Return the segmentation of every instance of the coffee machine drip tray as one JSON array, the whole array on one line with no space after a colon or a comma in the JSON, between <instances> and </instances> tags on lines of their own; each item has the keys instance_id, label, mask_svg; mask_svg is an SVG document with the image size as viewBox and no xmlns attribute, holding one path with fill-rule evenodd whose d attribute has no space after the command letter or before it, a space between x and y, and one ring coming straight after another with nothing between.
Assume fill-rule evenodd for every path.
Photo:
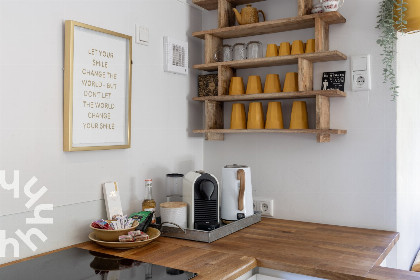
<instances>
[{"instance_id":1,"label":"coffee machine drip tray","mask_svg":"<svg viewBox=\"0 0 420 280\"><path fill-rule=\"evenodd\" d=\"M86 280L117 279L121 280L142 279L177 280L186 280L194 278L196 274L166 267L141 262L133 260L78 248L72 248L39 257L0 268L0 279L9 280L43 279L48 280Z\"/></svg>"}]
</instances>

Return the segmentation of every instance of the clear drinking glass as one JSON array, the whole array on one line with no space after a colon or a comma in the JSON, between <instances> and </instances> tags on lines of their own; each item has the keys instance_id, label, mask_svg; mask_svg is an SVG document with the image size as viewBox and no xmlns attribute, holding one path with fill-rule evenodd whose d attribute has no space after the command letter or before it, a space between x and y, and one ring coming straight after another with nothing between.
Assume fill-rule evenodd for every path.
<instances>
[{"instance_id":1,"label":"clear drinking glass","mask_svg":"<svg viewBox=\"0 0 420 280\"><path fill-rule=\"evenodd\" d=\"M262 43L258 41L252 41L248 43L246 47L247 51L247 59L251 59L262 58L263 56Z\"/></svg>"},{"instance_id":2,"label":"clear drinking glass","mask_svg":"<svg viewBox=\"0 0 420 280\"><path fill-rule=\"evenodd\" d=\"M225 44L227 45L223 45L215 54L214 58L216 62L232 61L232 47L233 46Z\"/></svg>"},{"instance_id":3,"label":"clear drinking glass","mask_svg":"<svg viewBox=\"0 0 420 280\"><path fill-rule=\"evenodd\" d=\"M237 43L235 44L234 44L232 48L233 48L233 60L242 60L246 59L246 45L243 43Z\"/></svg>"}]
</instances>

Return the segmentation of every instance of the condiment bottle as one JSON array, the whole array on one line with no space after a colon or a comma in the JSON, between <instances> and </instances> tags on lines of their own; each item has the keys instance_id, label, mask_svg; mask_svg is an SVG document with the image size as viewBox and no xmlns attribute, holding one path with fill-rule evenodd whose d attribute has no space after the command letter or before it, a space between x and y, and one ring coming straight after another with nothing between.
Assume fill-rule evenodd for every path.
<instances>
[{"instance_id":1,"label":"condiment bottle","mask_svg":"<svg viewBox=\"0 0 420 280\"><path fill-rule=\"evenodd\" d=\"M142 211L150 211L155 212L156 208L156 203L154 199L152 197L152 179L147 179L145 180L146 196L142 204ZM155 224L156 222L156 217L154 212L151 224L152 223Z\"/></svg>"}]
</instances>

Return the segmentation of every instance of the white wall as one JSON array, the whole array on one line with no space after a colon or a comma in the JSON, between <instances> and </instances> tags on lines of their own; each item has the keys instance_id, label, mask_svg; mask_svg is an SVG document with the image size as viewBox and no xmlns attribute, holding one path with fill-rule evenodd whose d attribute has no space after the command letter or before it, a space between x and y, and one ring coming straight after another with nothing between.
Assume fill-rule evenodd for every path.
<instances>
[{"instance_id":1,"label":"white wall","mask_svg":"<svg viewBox=\"0 0 420 280\"><path fill-rule=\"evenodd\" d=\"M44 243L34 237L33 241L40 248L34 253L21 244L21 257L43 252L87 240L88 226L91 221L105 216L100 184L110 180L119 181L124 213L130 213L139 210L144 196L144 178L154 178L154 195L159 203L164 200L165 174L172 172L185 172L203 167L203 139L190 134L191 129L201 125L201 105L189 101L196 92L196 73L192 71L189 76L174 75L163 72L162 36L167 35L189 41L191 50L197 50L190 54L191 65L201 63L201 41L190 37L191 32L202 28L202 12L176 0L137 0L33 1L29 0L15 1L0 1L0 169L6 171L11 182L13 169L20 170L21 188L33 175L38 178L37 189L45 185L49 190L39 203L54 203L54 213L44 212L44 216L54 216L54 225L40 227L49 239ZM134 36L135 24L147 26L150 30L150 45L146 47L133 43L132 138L132 147L126 150L96 151L65 153L62 149L64 29L64 22L67 18ZM27 199L13 200L12 192L0 189L0 230L7 230L7 237L16 237L14 233L17 229L28 230L24 218L32 215L23 205ZM7 258L0 258L0 264L11 260L12 247L7 250Z\"/></svg>"},{"instance_id":2,"label":"white wall","mask_svg":"<svg viewBox=\"0 0 420 280\"><path fill-rule=\"evenodd\" d=\"M416 255L420 245L420 191L419 187L420 183L420 176L419 172L420 160L420 148L419 144L420 138L420 113L418 109L418 105L420 101L419 91L420 83L416 73L420 72L420 55L418 51L418 46L420 43L420 34L415 34L400 36L398 42L398 54L397 58L398 66L398 84L400 85L397 109L397 220L397 230L401 233L401 238L398 243L397 252L397 256L398 266L403 269L409 269Z\"/></svg>"},{"instance_id":3,"label":"white wall","mask_svg":"<svg viewBox=\"0 0 420 280\"><path fill-rule=\"evenodd\" d=\"M252 169L254 196L270 198L274 199L274 217L279 218L368 228L396 230L396 103L392 102L387 86L382 83L382 67L379 47L376 43L379 33L375 28L379 1L354 0L345 2L341 12L347 19L347 23L330 26L330 50L339 50L348 56L362 54L371 54L372 67L372 92L352 92L349 81L350 61L322 63L315 64L314 79L314 89L320 89L321 72L347 70L346 98L331 98L331 128L348 129L348 134L343 136L332 136L331 143L318 144L314 135L259 134L251 135L225 135L224 142L208 141L204 143L204 168L220 177L222 166L233 163L248 164ZM297 1L268 1L253 5L265 11L268 19L297 16ZM232 40L231 42L245 42L255 39L261 40L264 45L268 43L277 43L299 39L306 40L314 37L314 29L301 30ZM261 75L263 80L267 73L279 73L283 81L286 71L297 71L297 65L237 71L237 75L245 77L251 74ZM204 30L215 27L216 12L206 12L203 21ZM285 127L288 127L291 102L287 101L283 103L283 115L285 119ZM309 112L312 115L309 126L314 127L314 100L308 100ZM230 110L230 102L225 108L225 127L229 128Z\"/></svg>"}]
</instances>

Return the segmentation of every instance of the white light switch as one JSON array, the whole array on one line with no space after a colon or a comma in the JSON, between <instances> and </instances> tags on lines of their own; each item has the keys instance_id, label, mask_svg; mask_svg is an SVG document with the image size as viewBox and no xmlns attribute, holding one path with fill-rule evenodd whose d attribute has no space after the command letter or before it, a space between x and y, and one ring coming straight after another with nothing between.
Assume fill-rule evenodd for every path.
<instances>
[{"instance_id":1,"label":"white light switch","mask_svg":"<svg viewBox=\"0 0 420 280\"><path fill-rule=\"evenodd\" d=\"M147 27L139 25L136 25L136 43L144 45L148 45L149 43L149 30Z\"/></svg>"},{"instance_id":2,"label":"white light switch","mask_svg":"<svg viewBox=\"0 0 420 280\"><path fill-rule=\"evenodd\" d=\"M371 84L370 55L362 55L358 56L351 56L351 67L352 87L352 91L366 91L371 90Z\"/></svg>"}]
</instances>

